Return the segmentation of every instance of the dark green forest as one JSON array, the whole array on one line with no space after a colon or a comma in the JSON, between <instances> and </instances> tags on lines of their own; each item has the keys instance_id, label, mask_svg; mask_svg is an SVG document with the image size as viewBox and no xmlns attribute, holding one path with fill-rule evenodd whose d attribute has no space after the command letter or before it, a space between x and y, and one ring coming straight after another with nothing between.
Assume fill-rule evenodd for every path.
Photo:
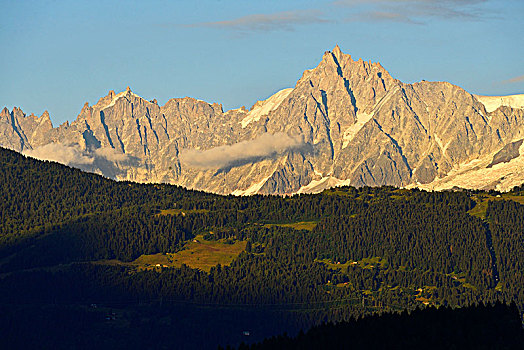
<instances>
[{"instance_id":1,"label":"dark green forest","mask_svg":"<svg viewBox=\"0 0 524 350\"><path fill-rule=\"evenodd\" d=\"M387 349L391 348L406 349L521 349L524 341L524 333L518 311L514 304L509 306L497 304L492 306L471 306L458 309L443 307L438 309L430 308L412 312L392 313L334 324L328 323L316 326L305 332L301 332L295 337L284 335L274 336L256 344L249 345L241 344L237 350L285 350L342 349L346 348L357 349Z\"/></svg>"},{"instance_id":2,"label":"dark green forest","mask_svg":"<svg viewBox=\"0 0 524 350\"><path fill-rule=\"evenodd\" d=\"M319 194L286 197L257 195L247 197L221 196L163 184L140 184L114 181L55 163L38 161L8 150L0 149L0 289L3 327L13 345L19 338L37 344L39 338L26 329L47 327L51 323L65 324L80 335L62 343L78 348L113 347L118 337L126 337L128 344L143 344L135 338L148 330L156 342L181 348L209 348L254 341L285 332L293 334L324 322L337 322L374 315L436 307L454 308L499 302L514 303L522 311L524 302L524 205L524 187L517 187L508 194L480 191L430 192L392 188L344 187L327 190ZM190 265L139 268L132 263L152 254L176 254L188 249L188 242L199 242L202 238L226 244L245 242L245 249L229 263L204 270ZM475 214L483 205L487 208L479 215ZM57 347L51 342L46 347Z\"/></svg>"}]
</instances>

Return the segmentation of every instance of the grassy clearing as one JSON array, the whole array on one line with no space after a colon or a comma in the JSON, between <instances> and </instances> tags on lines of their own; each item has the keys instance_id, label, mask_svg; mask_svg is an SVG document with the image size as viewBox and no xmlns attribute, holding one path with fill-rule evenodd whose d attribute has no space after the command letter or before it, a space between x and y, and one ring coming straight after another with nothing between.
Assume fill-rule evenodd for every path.
<instances>
[{"instance_id":1,"label":"grassy clearing","mask_svg":"<svg viewBox=\"0 0 524 350\"><path fill-rule=\"evenodd\" d=\"M359 267L369 269L376 267L380 267L382 269L388 269L389 267L389 263L385 258L377 257L373 257L371 258L364 258L361 260L356 262Z\"/></svg>"},{"instance_id":2,"label":"grassy clearing","mask_svg":"<svg viewBox=\"0 0 524 350\"><path fill-rule=\"evenodd\" d=\"M183 264L206 271L209 271L211 267L216 266L217 264L228 265L245 249L247 241L238 241L232 244L225 243L225 240L213 241L205 241L200 234L193 241L189 242L185 245L184 250L178 252L170 255L172 266L180 266Z\"/></svg>"},{"instance_id":3,"label":"grassy clearing","mask_svg":"<svg viewBox=\"0 0 524 350\"><path fill-rule=\"evenodd\" d=\"M104 260L95 263L110 265L124 265L134 267L139 271L183 266L182 264L208 272L214 266L218 264L225 265L229 265L246 247L246 241L238 241L232 244L225 243L225 240L213 241L208 241L203 239L202 235L198 235L194 240L187 242L182 250L176 253L157 254L143 255L131 262L126 263L116 260Z\"/></svg>"},{"instance_id":4,"label":"grassy clearing","mask_svg":"<svg viewBox=\"0 0 524 350\"><path fill-rule=\"evenodd\" d=\"M425 285L420 287L416 286L402 287L398 285L385 285L383 282L378 289L374 291L365 289L359 291L364 295L370 297L379 294L384 291L399 291L411 295L414 300L425 305L440 305L435 296L436 286ZM382 270L389 270L393 269L386 258L379 257L370 257L355 261L348 261L345 263L335 262L329 259L315 260L318 262L324 264L330 269L344 273L346 273L348 267L351 266L359 267L363 269L368 269L379 268ZM477 287L470 283L466 282L467 276L465 272L445 274L445 275L452 278L463 287L477 292ZM355 288L348 282L335 285L332 287L341 288ZM405 266L399 266L397 271L408 271ZM501 290L501 287L497 286L498 290Z\"/></svg>"},{"instance_id":5,"label":"grassy clearing","mask_svg":"<svg viewBox=\"0 0 524 350\"><path fill-rule=\"evenodd\" d=\"M348 190L346 191L336 188L332 188L334 189L329 189L322 192L323 195L334 196L343 196L361 200L366 201L366 202L371 200L377 196L373 193L359 193L361 194L354 193Z\"/></svg>"},{"instance_id":6,"label":"grassy clearing","mask_svg":"<svg viewBox=\"0 0 524 350\"><path fill-rule=\"evenodd\" d=\"M315 228L319 221L303 221L299 222L290 223L282 224L268 224L264 225L264 227L269 228L272 226L287 227L294 228L292 229L299 230L306 230L311 231Z\"/></svg>"},{"instance_id":7,"label":"grassy clearing","mask_svg":"<svg viewBox=\"0 0 524 350\"><path fill-rule=\"evenodd\" d=\"M483 201L477 201L476 205L470 210L468 212L470 215L475 216L483 220L486 218L486 214L489 200L485 200Z\"/></svg>"},{"instance_id":8,"label":"grassy clearing","mask_svg":"<svg viewBox=\"0 0 524 350\"><path fill-rule=\"evenodd\" d=\"M486 214L489 201L505 200L509 200L514 201L520 204L524 205L524 196L506 193L507 194L503 194L494 196L485 194L479 196L477 195L473 196L472 198L476 203L475 207L468 211L470 215L478 217L485 221L486 217Z\"/></svg>"},{"instance_id":9,"label":"grassy clearing","mask_svg":"<svg viewBox=\"0 0 524 350\"><path fill-rule=\"evenodd\" d=\"M160 213L156 214L158 215L181 215L185 216L186 214L199 213L207 213L210 211L206 209L164 209L166 210L160 210Z\"/></svg>"},{"instance_id":10,"label":"grassy clearing","mask_svg":"<svg viewBox=\"0 0 524 350\"><path fill-rule=\"evenodd\" d=\"M493 201L506 199L511 200L510 196L511 197L519 197L517 196L513 196L499 195L495 196L484 194L480 195L475 195L471 198L476 202L476 205L470 210L468 212L470 215L475 216L485 221L488 205L489 205L489 201Z\"/></svg>"},{"instance_id":11,"label":"grassy clearing","mask_svg":"<svg viewBox=\"0 0 524 350\"><path fill-rule=\"evenodd\" d=\"M344 191L335 187L336 188L328 189L323 191L322 194L327 195L347 196L352 196L346 191Z\"/></svg>"},{"instance_id":12,"label":"grassy clearing","mask_svg":"<svg viewBox=\"0 0 524 350\"><path fill-rule=\"evenodd\" d=\"M329 268L333 270L346 271L349 265L353 264L351 263L353 262L349 261L343 264L339 262L334 262L328 259L324 259L320 260L316 260L316 261L326 265Z\"/></svg>"},{"instance_id":13,"label":"grassy clearing","mask_svg":"<svg viewBox=\"0 0 524 350\"><path fill-rule=\"evenodd\" d=\"M511 200L524 205L524 196L520 195L508 194L504 194L503 193L502 198L506 200Z\"/></svg>"},{"instance_id":14,"label":"grassy clearing","mask_svg":"<svg viewBox=\"0 0 524 350\"><path fill-rule=\"evenodd\" d=\"M389 269L389 263L386 258L376 257L371 258L364 258L359 261L347 261L346 263L334 262L328 259L316 260L319 262L325 264L329 268L335 270L346 271L349 266L357 266L364 269L371 269L375 267L378 267L382 269Z\"/></svg>"}]
</instances>

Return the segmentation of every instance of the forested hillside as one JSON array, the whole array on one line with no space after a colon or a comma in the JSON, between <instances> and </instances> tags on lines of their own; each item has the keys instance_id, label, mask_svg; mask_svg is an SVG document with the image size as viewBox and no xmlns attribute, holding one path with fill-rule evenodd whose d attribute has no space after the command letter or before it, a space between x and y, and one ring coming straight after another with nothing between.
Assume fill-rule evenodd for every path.
<instances>
[{"instance_id":1,"label":"forested hillside","mask_svg":"<svg viewBox=\"0 0 524 350\"><path fill-rule=\"evenodd\" d=\"M116 182L54 163L38 161L0 148L0 291L3 323L10 324L10 342L17 344L17 335L31 343L38 334L28 330L66 323L71 330L97 334L96 338L70 337L64 344L78 348L111 347L114 339L127 338L122 344L142 344L135 337L154 328L157 335L152 341L181 348L208 348L261 340L265 337L286 332L291 334L325 321L334 322L362 316L437 306L465 306L483 303L514 301L523 310L524 224L523 187L506 194L475 191L449 192L429 192L391 188L345 187L328 190L316 195L234 197L213 195L169 185Z\"/></svg>"},{"instance_id":2,"label":"forested hillside","mask_svg":"<svg viewBox=\"0 0 524 350\"><path fill-rule=\"evenodd\" d=\"M520 349L524 340L524 333L518 311L514 304L510 306L497 304L493 306L473 306L456 309L448 308L417 310L412 313L388 314L333 324L329 323L314 327L308 331L291 338L287 335L281 335L267 339L260 343L249 346L242 344L237 350L293 350L340 349L347 348L356 349L385 349L389 348L406 349Z\"/></svg>"}]
</instances>

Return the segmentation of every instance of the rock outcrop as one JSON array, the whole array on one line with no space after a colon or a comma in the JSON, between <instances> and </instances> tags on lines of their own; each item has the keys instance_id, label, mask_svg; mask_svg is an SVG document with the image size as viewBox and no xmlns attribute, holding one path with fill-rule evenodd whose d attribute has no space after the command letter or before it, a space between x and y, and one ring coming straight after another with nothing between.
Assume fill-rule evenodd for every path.
<instances>
[{"instance_id":1,"label":"rock outcrop","mask_svg":"<svg viewBox=\"0 0 524 350\"><path fill-rule=\"evenodd\" d=\"M524 161L520 140L524 139L524 112L521 95L503 98L476 96L459 87L446 82L423 82L406 84L394 78L378 63L354 60L337 46L324 54L317 67L305 71L294 87L280 91L263 101L258 102L249 110L242 108L224 112L221 105L208 103L188 97L171 99L161 107L156 100L148 101L133 93L129 88L118 94L111 91L93 106L86 103L75 121L53 128L47 112L40 117L25 114L18 108L0 111L0 145L39 158L57 161L116 179L143 182L163 182L224 194L284 194L320 191L325 188L339 185L370 186L388 185L434 189L459 187L507 189L524 181L524 171L519 170Z\"/></svg>"}]
</instances>

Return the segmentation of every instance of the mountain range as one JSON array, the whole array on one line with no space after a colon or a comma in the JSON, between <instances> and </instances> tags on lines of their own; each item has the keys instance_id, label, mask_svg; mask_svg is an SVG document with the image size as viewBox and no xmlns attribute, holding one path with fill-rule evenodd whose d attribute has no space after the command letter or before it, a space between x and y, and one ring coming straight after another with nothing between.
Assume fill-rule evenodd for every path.
<instances>
[{"instance_id":1,"label":"mountain range","mask_svg":"<svg viewBox=\"0 0 524 350\"><path fill-rule=\"evenodd\" d=\"M408 84L392 77L380 63L354 59L337 47L325 53L316 68L305 71L294 87L282 90L248 109L242 108L224 111L220 104L206 102L188 97L171 99L161 106L156 100L149 101L133 93L129 88L117 94L111 91L94 105L85 104L76 119L54 128L47 111L41 116L27 115L18 107L10 111L5 107L0 113L0 146L40 159L51 160L120 180L177 184L189 188L234 195L311 193L339 185L416 187L432 190L467 188L507 190L524 182L524 95L496 97L474 95L451 83L424 81Z\"/></svg>"}]
</instances>

